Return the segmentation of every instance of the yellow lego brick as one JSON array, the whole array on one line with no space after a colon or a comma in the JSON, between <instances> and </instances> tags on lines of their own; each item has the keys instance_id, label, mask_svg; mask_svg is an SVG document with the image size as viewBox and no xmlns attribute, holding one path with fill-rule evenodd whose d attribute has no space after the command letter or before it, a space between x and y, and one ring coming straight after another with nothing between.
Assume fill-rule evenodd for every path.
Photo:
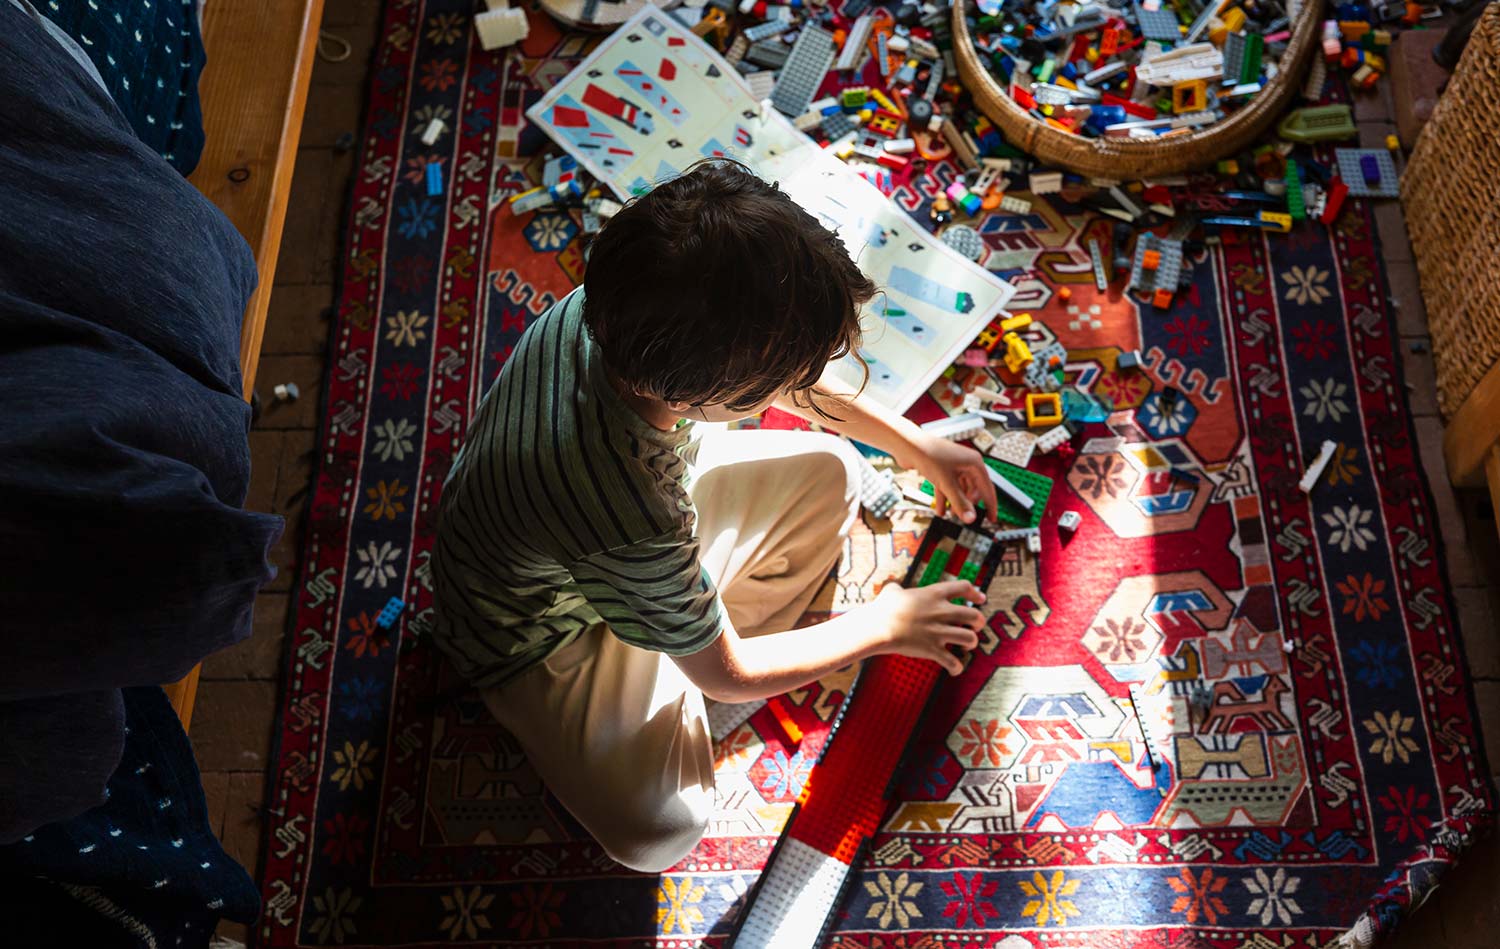
<instances>
[{"instance_id":1,"label":"yellow lego brick","mask_svg":"<svg viewBox=\"0 0 1500 949\"><path fill-rule=\"evenodd\" d=\"M1007 348L1003 358L1006 366L1011 372L1021 374L1033 359L1032 353L1026 343L1014 332L1005 333L1004 340Z\"/></svg>"},{"instance_id":2,"label":"yellow lego brick","mask_svg":"<svg viewBox=\"0 0 1500 949\"><path fill-rule=\"evenodd\" d=\"M1290 214L1266 211L1261 211L1259 215L1260 221L1264 224L1273 225L1276 230L1284 233L1291 231L1292 220Z\"/></svg>"},{"instance_id":3,"label":"yellow lego brick","mask_svg":"<svg viewBox=\"0 0 1500 949\"><path fill-rule=\"evenodd\" d=\"M1026 410L1028 427L1048 426L1058 424L1064 421L1060 395L1056 393L1041 393L1031 392L1026 395Z\"/></svg>"},{"instance_id":4,"label":"yellow lego brick","mask_svg":"<svg viewBox=\"0 0 1500 949\"><path fill-rule=\"evenodd\" d=\"M1001 322L1000 326L1002 333L1012 333L1031 325L1033 321L1030 314L1024 313L1006 319Z\"/></svg>"}]
</instances>

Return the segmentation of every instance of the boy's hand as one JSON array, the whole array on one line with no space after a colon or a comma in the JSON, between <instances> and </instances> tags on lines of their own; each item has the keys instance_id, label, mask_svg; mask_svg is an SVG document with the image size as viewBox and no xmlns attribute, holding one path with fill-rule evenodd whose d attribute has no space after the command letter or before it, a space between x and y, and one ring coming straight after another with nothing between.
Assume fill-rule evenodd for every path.
<instances>
[{"instance_id":1,"label":"boy's hand","mask_svg":"<svg viewBox=\"0 0 1500 949\"><path fill-rule=\"evenodd\" d=\"M979 452L951 441L931 436L925 436L917 446L920 456L915 467L934 485L934 509L941 516L949 505L965 525L975 521L975 502L982 501L991 518L997 509L996 490Z\"/></svg>"},{"instance_id":2,"label":"boy's hand","mask_svg":"<svg viewBox=\"0 0 1500 949\"><path fill-rule=\"evenodd\" d=\"M909 589L889 583L865 609L875 624L875 635L879 637L880 651L933 660L955 676L963 671L964 662L948 648L955 646L967 653L978 645L977 631L983 627L984 618L978 609L949 602L955 598L976 604L984 602L985 595L969 581L955 580Z\"/></svg>"}]
</instances>

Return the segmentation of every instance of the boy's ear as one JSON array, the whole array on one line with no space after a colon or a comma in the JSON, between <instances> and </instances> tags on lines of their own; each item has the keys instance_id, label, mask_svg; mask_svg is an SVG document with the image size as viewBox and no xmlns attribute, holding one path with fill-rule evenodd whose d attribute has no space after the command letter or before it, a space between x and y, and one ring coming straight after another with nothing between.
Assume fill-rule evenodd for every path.
<instances>
[{"instance_id":1,"label":"boy's ear","mask_svg":"<svg viewBox=\"0 0 1500 949\"><path fill-rule=\"evenodd\" d=\"M670 411L677 412L684 412L693 406L689 403L676 401L669 401L664 404Z\"/></svg>"}]
</instances>

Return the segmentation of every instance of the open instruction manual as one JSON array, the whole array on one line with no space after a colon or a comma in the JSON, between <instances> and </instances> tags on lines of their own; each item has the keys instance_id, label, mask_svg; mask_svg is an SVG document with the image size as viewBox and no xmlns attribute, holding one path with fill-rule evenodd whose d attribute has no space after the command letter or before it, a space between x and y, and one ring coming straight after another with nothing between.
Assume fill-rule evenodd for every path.
<instances>
[{"instance_id":1,"label":"open instruction manual","mask_svg":"<svg viewBox=\"0 0 1500 949\"><path fill-rule=\"evenodd\" d=\"M904 412L957 357L1016 291L1011 286L952 250L912 219L856 171L823 150L777 111L756 101L740 74L710 47L666 13L649 6L607 38L579 66L526 111L528 116L622 201L676 175L702 157L733 157L773 182L840 236L857 265L881 290L862 311L864 341L859 354L869 367L868 396L896 411ZM837 367L846 381L857 385L865 375L852 356Z\"/></svg>"}]
</instances>

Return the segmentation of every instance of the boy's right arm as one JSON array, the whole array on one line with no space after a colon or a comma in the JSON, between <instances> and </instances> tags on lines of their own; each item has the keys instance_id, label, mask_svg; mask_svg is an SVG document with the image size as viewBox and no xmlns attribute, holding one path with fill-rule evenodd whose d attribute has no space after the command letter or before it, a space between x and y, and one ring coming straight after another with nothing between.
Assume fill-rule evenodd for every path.
<instances>
[{"instance_id":1,"label":"boy's right arm","mask_svg":"<svg viewBox=\"0 0 1500 949\"><path fill-rule=\"evenodd\" d=\"M895 653L935 661L954 676L963 670L963 661L949 649L954 646L966 652L976 647L984 619L978 609L949 602L956 599L976 604L984 602L984 594L968 581L949 581L912 589L889 585L869 604L812 627L743 638L726 621L722 633L709 646L691 654L673 658L689 679L712 700L737 703L765 698L795 689L853 662L882 653Z\"/></svg>"}]
</instances>

